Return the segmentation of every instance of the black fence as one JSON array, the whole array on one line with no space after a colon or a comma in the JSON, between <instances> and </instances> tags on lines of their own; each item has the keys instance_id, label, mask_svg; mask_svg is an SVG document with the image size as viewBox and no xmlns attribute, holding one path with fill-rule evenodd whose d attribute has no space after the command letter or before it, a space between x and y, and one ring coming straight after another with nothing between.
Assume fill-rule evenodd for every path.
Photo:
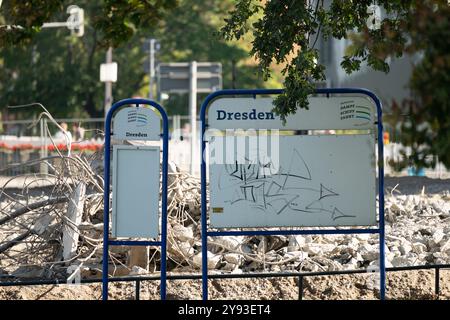
<instances>
[{"instance_id":1,"label":"black fence","mask_svg":"<svg viewBox=\"0 0 450 320\"><path fill-rule=\"evenodd\" d=\"M307 272L301 273L297 272L281 273L253 273L231 274L213 274L209 275L209 279L235 279L258 278L297 278L298 292L298 299L303 301L304 291L303 281L305 277L326 276L331 276L353 274L367 274L371 273L364 269L358 269L356 270L328 271L322 272ZM440 292L440 269L450 269L450 264L436 264L434 265L396 267L386 268L386 272L410 271L417 270L434 270L434 293L439 300ZM67 280L38 280L24 281L20 280L0 281L0 287L23 286L50 285L58 285L67 284ZM108 282L135 282L135 299L140 301L141 281L155 281L160 280L160 276L148 276L144 277L111 277ZM168 275L166 280L199 280L202 278L201 274L195 274L181 275ZM101 283L103 279L83 279L78 283L83 284Z\"/></svg>"}]
</instances>

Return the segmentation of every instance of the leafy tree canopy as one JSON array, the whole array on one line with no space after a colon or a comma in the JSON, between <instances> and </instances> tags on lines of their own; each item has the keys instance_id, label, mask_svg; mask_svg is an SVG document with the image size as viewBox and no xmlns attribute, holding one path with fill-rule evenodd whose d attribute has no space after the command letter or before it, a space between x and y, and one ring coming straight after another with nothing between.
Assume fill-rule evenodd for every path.
<instances>
[{"instance_id":1,"label":"leafy tree canopy","mask_svg":"<svg viewBox=\"0 0 450 320\"><path fill-rule=\"evenodd\" d=\"M177 0L149 0L145 1L133 0L103 0L99 1L91 1L90 6L95 2L96 11L96 15L92 17L92 25L99 32L98 41L105 46L112 46L116 47L125 42L129 41L138 29L145 29L153 27L161 20L168 11L176 7L179 1ZM2 6L3 21L0 30L0 47L4 47L21 43L29 43L34 36L41 31L42 25L59 13L64 11L67 1L61 0L9 0L5 0Z\"/></svg>"},{"instance_id":2,"label":"leafy tree canopy","mask_svg":"<svg viewBox=\"0 0 450 320\"><path fill-rule=\"evenodd\" d=\"M450 108L449 104L450 72L450 7L447 0L362 0L354 1L332 0L328 1L318 0L312 1L270 0L265 1L247 0L238 0L226 21L226 25L220 30L225 39L239 39L250 32L253 36L251 54L256 57L264 77L269 78L271 74L270 66L274 63L284 65L283 69L285 93L275 99L275 110L283 118L301 108L308 108L307 96L314 91L314 81L325 80L325 66L319 63L319 53L315 46L319 36L341 39L351 37L353 45L341 62L341 66L349 73L359 70L363 62L375 70L389 72L388 57L400 57L406 53L420 53L423 59L415 66L410 85L415 100L407 102L397 102L398 110L408 109L410 119L402 124L402 142L413 147L412 161L420 167L431 165L424 160L429 154L437 155L446 166L450 167ZM375 22L367 7L377 4L387 12L378 29L369 27ZM249 20L256 15L260 16L254 23Z\"/></svg>"},{"instance_id":3,"label":"leafy tree canopy","mask_svg":"<svg viewBox=\"0 0 450 320\"><path fill-rule=\"evenodd\" d=\"M55 117L103 117L104 85L99 80L99 65L104 62L107 45L118 45L113 51L113 60L118 62L118 81L113 86L113 95L115 101L137 95L148 96L148 76L143 67L148 59L148 53L144 51L144 42L149 38L157 38L161 43L161 50L156 55L158 62L199 61L214 61L221 62L223 66L223 83L225 88L236 87L247 88L274 84L264 84L256 65L248 55L249 41L239 41L228 42L214 34L223 23L227 11L232 10L233 0L211 0L207 2L203 0L180 0L176 8L164 12L164 17L155 24L140 28L133 24L133 34L130 38L116 37L116 31L109 36L95 23L104 16L104 8L99 1L79 0L76 4L85 10L85 33L83 37L72 37L68 28L40 29L26 38L13 37L0 47L0 106L27 104L31 102L42 102ZM170 114L187 114L188 98L184 96L171 95L169 100L164 103ZM11 2L5 1L0 10L0 25L6 21L4 8L16 4L20 9L28 2L37 10L42 2L25 1ZM64 9L73 2L68 0L63 2L54 15L43 22L63 21L68 18ZM117 1L108 1L113 6L146 1ZM20 109L21 113L36 113L35 109ZM131 26L120 22L113 26ZM12 34L21 30L8 30ZM147 15L143 13L140 18L145 19ZM23 24L23 21L9 22Z\"/></svg>"}]
</instances>

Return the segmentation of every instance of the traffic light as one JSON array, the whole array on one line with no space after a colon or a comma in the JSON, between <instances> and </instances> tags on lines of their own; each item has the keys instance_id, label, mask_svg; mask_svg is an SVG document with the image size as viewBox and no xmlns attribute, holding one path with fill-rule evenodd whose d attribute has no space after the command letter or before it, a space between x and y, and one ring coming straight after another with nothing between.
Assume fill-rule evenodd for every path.
<instances>
[{"instance_id":1,"label":"traffic light","mask_svg":"<svg viewBox=\"0 0 450 320\"><path fill-rule=\"evenodd\" d=\"M84 35L84 10L75 5L72 5L67 8L67 13L70 14L70 15L67 21L68 28L71 30L71 34L80 37Z\"/></svg>"}]
</instances>

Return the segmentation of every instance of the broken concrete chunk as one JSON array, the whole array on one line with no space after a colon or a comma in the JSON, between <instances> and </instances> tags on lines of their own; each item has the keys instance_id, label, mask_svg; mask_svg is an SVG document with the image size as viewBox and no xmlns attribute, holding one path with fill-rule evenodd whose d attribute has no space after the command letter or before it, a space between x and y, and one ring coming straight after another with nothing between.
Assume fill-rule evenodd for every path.
<instances>
[{"instance_id":1,"label":"broken concrete chunk","mask_svg":"<svg viewBox=\"0 0 450 320\"><path fill-rule=\"evenodd\" d=\"M34 224L32 228L33 232L39 235L42 235L47 229L54 219L54 217L48 214L46 214L39 217Z\"/></svg>"},{"instance_id":2,"label":"broken concrete chunk","mask_svg":"<svg viewBox=\"0 0 450 320\"><path fill-rule=\"evenodd\" d=\"M450 239L446 240L443 240L439 243L441 244L440 251L446 253L448 255L450 255Z\"/></svg>"},{"instance_id":3,"label":"broken concrete chunk","mask_svg":"<svg viewBox=\"0 0 450 320\"><path fill-rule=\"evenodd\" d=\"M412 248L413 252L417 254L421 254L425 252L427 250L427 246L425 244L418 242L416 242L412 244Z\"/></svg>"},{"instance_id":4,"label":"broken concrete chunk","mask_svg":"<svg viewBox=\"0 0 450 320\"><path fill-rule=\"evenodd\" d=\"M222 257L221 255L212 253L213 252L208 251L208 269L215 269L219 263ZM193 262L196 267L200 268L202 265L202 253L200 252L193 257Z\"/></svg>"},{"instance_id":5,"label":"broken concrete chunk","mask_svg":"<svg viewBox=\"0 0 450 320\"><path fill-rule=\"evenodd\" d=\"M225 254L224 257L225 261L226 261L232 264L239 265L240 265L243 259L243 256L239 254L233 253L227 253L229 254Z\"/></svg>"},{"instance_id":6,"label":"broken concrete chunk","mask_svg":"<svg viewBox=\"0 0 450 320\"><path fill-rule=\"evenodd\" d=\"M176 224L172 226L172 229L174 233L175 237L181 241L191 241L194 239L193 230L191 227L184 227L184 226L180 224Z\"/></svg>"},{"instance_id":7,"label":"broken concrete chunk","mask_svg":"<svg viewBox=\"0 0 450 320\"><path fill-rule=\"evenodd\" d=\"M411 253L412 247L408 242L404 242L404 244L399 247L399 251L400 251L402 255L407 255L410 251Z\"/></svg>"},{"instance_id":8,"label":"broken concrete chunk","mask_svg":"<svg viewBox=\"0 0 450 320\"><path fill-rule=\"evenodd\" d=\"M239 268L239 265L231 263L227 263L229 262L225 263L225 266L224 266L220 269L226 271L232 271L230 272L234 271Z\"/></svg>"},{"instance_id":9,"label":"broken concrete chunk","mask_svg":"<svg viewBox=\"0 0 450 320\"><path fill-rule=\"evenodd\" d=\"M305 237L300 235L291 235L293 236L288 236L288 246L287 250L288 252L293 251L295 251L299 249L305 245L306 241Z\"/></svg>"},{"instance_id":10,"label":"broken concrete chunk","mask_svg":"<svg viewBox=\"0 0 450 320\"><path fill-rule=\"evenodd\" d=\"M137 265L134 266L133 265L129 274L130 276L137 275L143 275L148 274L148 271L145 269L139 266L135 266Z\"/></svg>"},{"instance_id":11,"label":"broken concrete chunk","mask_svg":"<svg viewBox=\"0 0 450 320\"><path fill-rule=\"evenodd\" d=\"M332 244L323 244L311 243L307 243L303 249L305 251L310 255L320 255L325 252L330 252L334 249L336 245Z\"/></svg>"},{"instance_id":12,"label":"broken concrete chunk","mask_svg":"<svg viewBox=\"0 0 450 320\"><path fill-rule=\"evenodd\" d=\"M45 278L47 272L46 268L39 266L33 265L29 265L31 266L21 266L11 273L14 277L21 278L37 279L38 278Z\"/></svg>"},{"instance_id":13,"label":"broken concrete chunk","mask_svg":"<svg viewBox=\"0 0 450 320\"><path fill-rule=\"evenodd\" d=\"M216 237L213 241L218 243L231 250L237 249L244 241L244 237L242 236L230 236L228 237Z\"/></svg>"}]
</instances>

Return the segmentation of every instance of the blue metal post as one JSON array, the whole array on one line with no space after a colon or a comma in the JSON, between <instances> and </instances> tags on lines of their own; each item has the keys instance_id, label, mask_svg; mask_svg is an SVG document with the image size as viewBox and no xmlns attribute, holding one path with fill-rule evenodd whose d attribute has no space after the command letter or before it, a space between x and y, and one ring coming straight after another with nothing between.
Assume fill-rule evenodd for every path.
<instances>
[{"instance_id":1,"label":"blue metal post","mask_svg":"<svg viewBox=\"0 0 450 320\"><path fill-rule=\"evenodd\" d=\"M167 199L168 155L168 142L169 124L167 114L164 109L157 103L153 101L145 99L125 99L114 104L110 109L106 117L105 124L105 146L104 169L104 221L102 278L102 300L108 300L108 267L109 245L153 245L161 247L161 287L160 292L162 301L166 298L166 278L167 280L166 263L167 233ZM110 190L110 164L111 128L112 118L115 111L125 105L149 105L157 109L162 118L163 124L163 131L162 135L163 141L162 180L162 194L161 199L162 203L161 214L161 241L133 241L125 240L121 241L117 240L113 241L109 241L109 210L110 206L109 202Z\"/></svg>"},{"instance_id":2,"label":"blue metal post","mask_svg":"<svg viewBox=\"0 0 450 320\"><path fill-rule=\"evenodd\" d=\"M206 142L204 136L206 128L205 125L205 115L204 108L206 108L205 103L210 103L206 101L202 105L200 117L201 125L200 143L201 147L201 201L201 223L202 245L202 296L203 300L208 300L208 270L207 243L207 219L206 194L206 166L205 159L206 155L204 153L206 146Z\"/></svg>"},{"instance_id":3,"label":"blue metal post","mask_svg":"<svg viewBox=\"0 0 450 320\"><path fill-rule=\"evenodd\" d=\"M107 301L108 297L108 269L109 247L109 207L110 201L109 197L110 191L110 145L111 123L112 111L117 109L113 106L108 113L105 122L105 143L104 150L105 154L104 159L104 216L103 223L104 221L103 236L103 250L102 273L102 299Z\"/></svg>"},{"instance_id":4,"label":"blue metal post","mask_svg":"<svg viewBox=\"0 0 450 320\"><path fill-rule=\"evenodd\" d=\"M380 299L385 301L386 277L385 254L385 224L384 201L384 141L383 136L382 113L382 106L380 100L376 97L375 102L377 106L378 114L378 166L379 188L379 226L380 230L379 237L380 252L379 254L380 280Z\"/></svg>"},{"instance_id":5,"label":"blue metal post","mask_svg":"<svg viewBox=\"0 0 450 320\"><path fill-rule=\"evenodd\" d=\"M168 154L169 146L168 142L169 132L169 124L167 115L163 109L161 108L160 112L163 118L163 152L162 175L162 205L161 212L162 218L161 229L162 227L161 234L161 284L160 291L161 299L164 300L166 299L166 280L167 274L166 270L167 228L167 200L168 166Z\"/></svg>"}]
</instances>

